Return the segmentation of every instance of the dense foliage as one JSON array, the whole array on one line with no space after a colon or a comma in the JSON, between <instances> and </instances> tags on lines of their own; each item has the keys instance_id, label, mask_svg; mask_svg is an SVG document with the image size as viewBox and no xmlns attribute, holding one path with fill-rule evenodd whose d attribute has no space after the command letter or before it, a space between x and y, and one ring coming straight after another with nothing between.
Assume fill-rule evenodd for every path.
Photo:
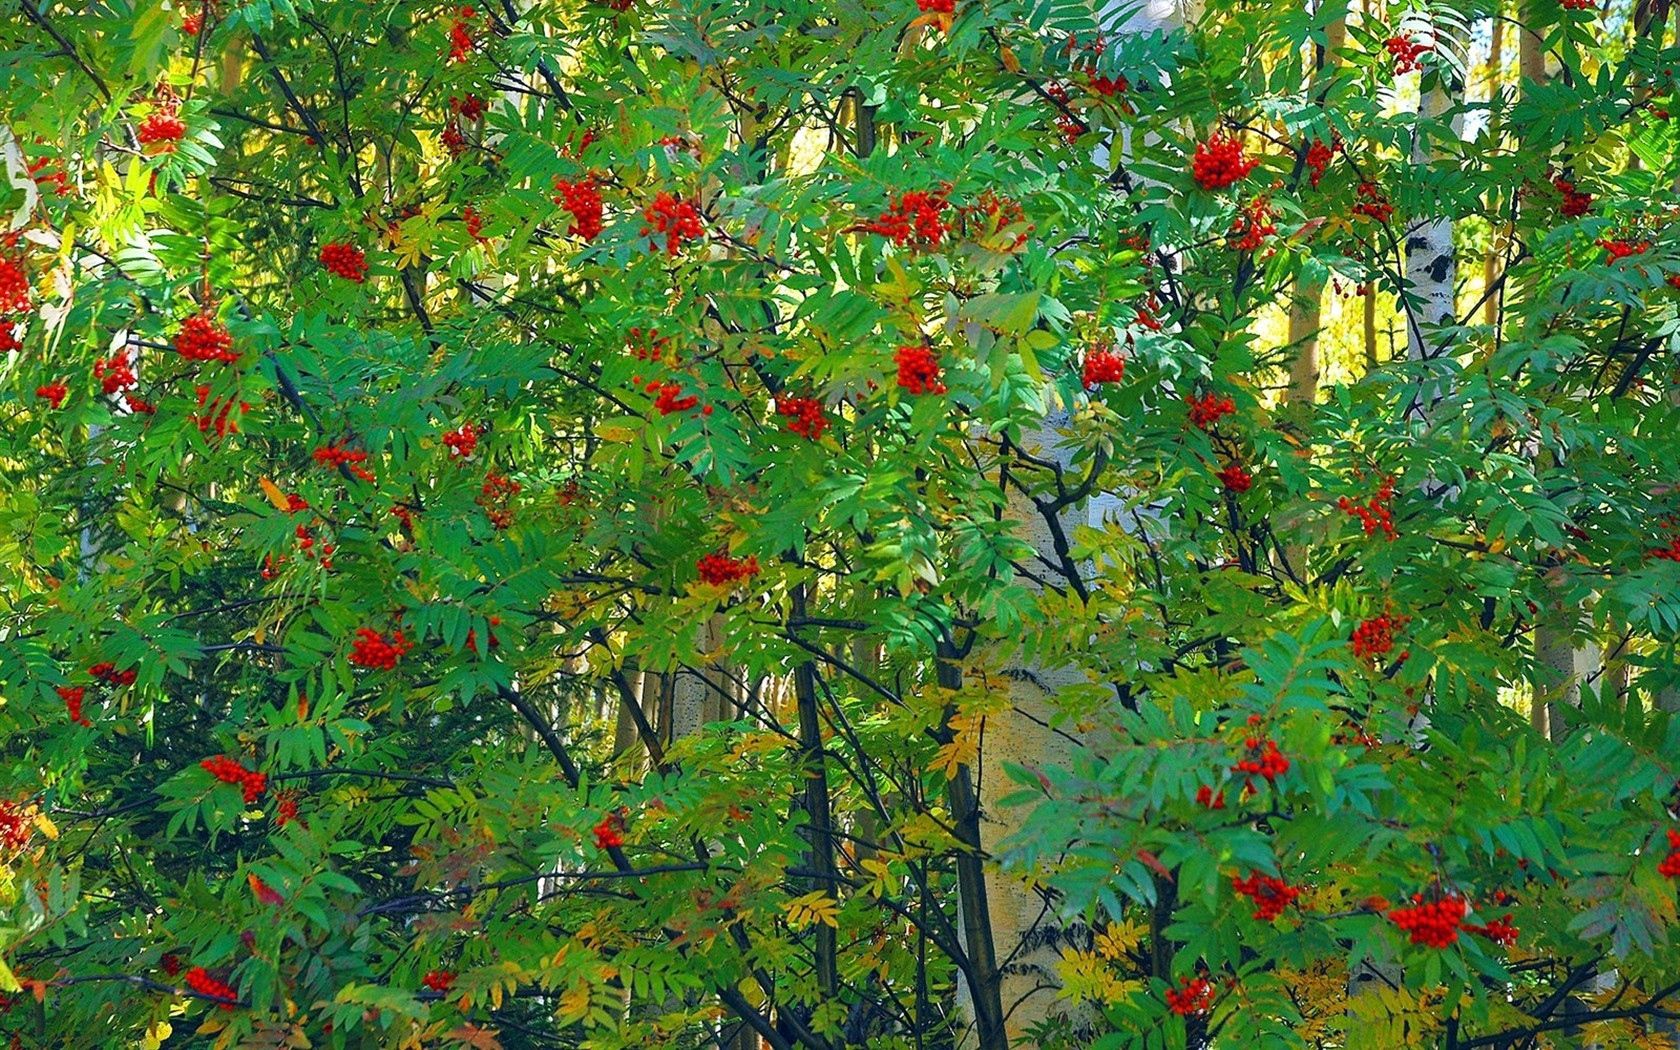
<instances>
[{"instance_id":1,"label":"dense foliage","mask_svg":"<svg viewBox=\"0 0 1680 1050\"><path fill-rule=\"evenodd\" d=\"M359 2L355 0L17 0L0 21L9 232L0 246L0 905L0 1028L16 1046L947 1047L1661 1047L1680 1004L1679 477L1680 196L1667 4L1464 0L1425 6L1232 2L1134 12L1058 0ZM1324 315L1316 369L1279 319L1301 293L1371 304L1382 331L1362 349Z\"/></svg>"}]
</instances>

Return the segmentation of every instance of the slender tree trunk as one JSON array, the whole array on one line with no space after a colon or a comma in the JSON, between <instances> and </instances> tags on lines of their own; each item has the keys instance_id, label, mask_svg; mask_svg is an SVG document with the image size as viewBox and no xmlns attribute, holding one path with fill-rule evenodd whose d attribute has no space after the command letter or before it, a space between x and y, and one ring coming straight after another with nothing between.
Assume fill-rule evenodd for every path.
<instances>
[{"instance_id":1,"label":"slender tree trunk","mask_svg":"<svg viewBox=\"0 0 1680 1050\"><path fill-rule=\"evenodd\" d=\"M1322 275L1309 277L1305 272L1297 275L1292 284L1288 317L1287 343L1294 350L1287 401L1291 404L1309 405L1315 400L1321 374L1319 355L1319 335L1325 280ZM1312 62L1311 79L1315 92L1324 89L1324 82L1337 66L1346 35L1345 15L1326 28L1327 44L1321 47L1315 47Z\"/></svg>"}]
</instances>

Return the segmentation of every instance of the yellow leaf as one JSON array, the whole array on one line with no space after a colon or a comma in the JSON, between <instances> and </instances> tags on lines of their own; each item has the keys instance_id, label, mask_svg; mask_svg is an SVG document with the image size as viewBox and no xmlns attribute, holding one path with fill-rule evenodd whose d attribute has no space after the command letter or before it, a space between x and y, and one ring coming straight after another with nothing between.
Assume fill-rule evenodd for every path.
<instances>
[{"instance_id":1,"label":"yellow leaf","mask_svg":"<svg viewBox=\"0 0 1680 1050\"><path fill-rule=\"evenodd\" d=\"M821 923L832 928L838 928L838 903L823 890L819 890L788 901L785 907L788 925L795 930L806 928L817 923Z\"/></svg>"},{"instance_id":2,"label":"yellow leaf","mask_svg":"<svg viewBox=\"0 0 1680 1050\"><path fill-rule=\"evenodd\" d=\"M1019 73L1022 67L1018 59L1015 55L1012 49L1003 45L1000 49L1000 59L1005 69L1012 73Z\"/></svg>"},{"instance_id":3,"label":"yellow leaf","mask_svg":"<svg viewBox=\"0 0 1680 1050\"><path fill-rule=\"evenodd\" d=\"M590 986L587 982L579 982L566 990L559 998L559 1017L574 1023L580 1021L588 1014L591 1000Z\"/></svg>"},{"instance_id":4,"label":"yellow leaf","mask_svg":"<svg viewBox=\"0 0 1680 1050\"><path fill-rule=\"evenodd\" d=\"M55 841L59 838L59 832L54 823L43 813L37 812L34 816L35 827L48 838Z\"/></svg>"},{"instance_id":5,"label":"yellow leaf","mask_svg":"<svg viewBox=\"0 0 1680 1050\"><path fill-rule=\"evenodd\" d=\"M275 507L283 512L290 512L290 502L280 488L265 476L259 478L259 485Z\"/></svg>"}]
</instances>

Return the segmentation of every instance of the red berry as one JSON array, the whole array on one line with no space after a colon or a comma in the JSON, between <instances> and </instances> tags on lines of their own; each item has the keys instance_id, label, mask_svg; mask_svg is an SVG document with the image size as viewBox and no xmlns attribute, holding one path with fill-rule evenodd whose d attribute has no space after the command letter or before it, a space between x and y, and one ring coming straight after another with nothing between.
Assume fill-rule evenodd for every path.
<instances>
[{"instance_id":1,"label":"red berry","mask_svg":"<svg viewBox=\"0 0 1680 1050\"><path fill-rule=\"evenodd\" d=\"M730 586L758 575L761 571L755 555L742 559L734 558L723 551L706 554L698 560L696 568L702 582L715 586Z\"/></svg>"},{"instance_id":2,"label":"red berry","mask_svg":"<svg viewBox=\"0 0 1680 1050\"><path fill-rule=\"evenodd\" d=\"M364 252L358 247L350 243L334 242L323 245L319 254L319 260L328 270L344 279L357 283L362 283L367 279L368 267Z\"/></svg>"},{"instance_id":3,"label":"red berry","mask_svg":"<svg viewBox=\"0 0 1680 1050\"><path fill-rule=\"evenodd\" d=\"M349 658L350 663L357 666L383 670L393 670L402 656L408 653L414 646L405 637L401 630L394 631L388 636L368 627L362 627L357 630Z\"/></svg>"},{"instance_id":4,"label":"red berry","mask_svg":"<svg viewBox=\"0 0 1680 1050\"><path fill-rule=\"evenodd\" d=\"M1220 190L1246 178L1259 162L1246 157L1241 139L1237 136L1216 131L1196 147L1192 161L1192 176L1199 186L1207 190Z\"/></svg>"},{"instance_id":5,"label":"red berry","mask_svg":"<svg viewBox=\"0 0 1680 1050\"><path fill-rule=\"evenodd\" d=\"M943 394L948 390L941 380L942 374L938 359L926 344L901 345L894 354L898 369L897 384L914 396L926 393Z\"/></svg>"}]
</instances>

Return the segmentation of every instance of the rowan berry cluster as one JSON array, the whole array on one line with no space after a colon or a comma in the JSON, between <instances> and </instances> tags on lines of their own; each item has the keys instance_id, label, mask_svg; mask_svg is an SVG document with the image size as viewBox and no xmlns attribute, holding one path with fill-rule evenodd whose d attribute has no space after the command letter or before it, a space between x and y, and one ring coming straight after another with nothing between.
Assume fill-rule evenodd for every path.
<instances>
[{"instance_id":1,"label":"rowan berry cluster","mask_svg":"<svg viewBox=\"0 0 1680 1050\"><path fill-rule=\"evenodd\" d=\"M1360 520L1365 535L1372 536L1380 532L1391 540L1397 535L1393 522L1391 504L1393 496L1395 480L1393 476L1385 476L1376 492L1364 505L1345 496L1338 498L1338 507L1347 514Z\"/></svg>"},{"instance_id":2,"label":"rowan berry cluster","mask_svg":"<svg viewBox=\"0 0 1680 1050\"><path fill-rule=\"evenodd\" d=\"M592 241L603 231L603 201L595 176L587 174L576 180L566 180L556 177L553 183L557 193L553 200L572 216L571 232L586 241ZM693 235L698 236L699 232L697 228Z\"/></svg>"},{"instance_id":3,"label":"rowan berry cluster","mask_svg":"<svg viewBox=\"0 0 1680 1050\"><path fill-rule=\"evenodd\" d=\"M637 360L652 361L675 362L676 356L671 350L671 338L661 337L657 329L651 328L645 330L638 326L630 328L626 335L626 347Z\"/></svg>"},{"instance_id":4,"label":"rowan berry cluster","mask_svg":"<svg viewBox=\"0 0 1680 1050\"><path fill-rule=\"evenodd\" d=\"M25 805L9 800L0 800L0 850L15 852L24 848L32 838L33 822L31 814Z\"/></svg>"},{"instance_id":5,"label":"rowan berry cluster","mask_svg":"<svg viewBox=\"0 0 1680 1050\"><path fill-rule=\"evenodd\" d=\"M1044 85L1044 93L1054 104L1056 111L1055 123L1065 142L1072 145L1088 130L1087 126L1073 114L1070 108L1071 103L1068 89L1060 83L1052 81Z\"/></svg>"},{"instance_id":6,"label":"rowan berry cluster","mask_svg":"<svg viewBox=\"0 0 1680 1050\"><path fill-rule=\"evenodd\" d=\"M217 756L202 760L199 765L217 780L240 787L246 804L252 804L267 791L267 776L261 772L247 769L240 763L226 756Z\"/></svg>"},{"instance_id":7,"label":"rowan berry cluster","mask_svg":"<svg viewBox=\"0 0 1680 1050\"><path fill-rule=\"evenodd\" d=\"M1172 1013L1183 1016L1205 1013L1212 1007L1213 985L1203 977L1181 978L1179 987L1166 989L1165 996L1167 1006Z\"/></svg>"},{"instance_id":8,"label":"rowan berry cluster","mask_svg":"<svg viewBox=\"0 0 1680 1050\"><path fill-rule=\"evenodd\" d=\"M474 94L469 93L464 98L451 96L447 103L451 113L465 120L477 120L481 118L487 113L488 103L482 98Z\"/></svg>"},{"instance_id":9,"label":"rowan berry cluster","mask_svg":"<svg viewBox=\"0 0 1680 1050\"><path fill-rule=\"evenodd\" d=\"M425 988L438 993L447 993L452 987L456 979L456 974L451 971L438 969L427 972L422 979L422 983Z\"/></svg>"},{"instance_id":10,"label":"rowan berry cluster","mask_svg":"<svg viewBox=\"0 0 1680 1050\"><path fill-rule=\"evenodd\" d=\"M761 570L755 555L744 558L734 558L721 550L701 557L695 565L701 582L715 586L730 586L758 575Z\"/></svg>"},{"instance_id":11,"label":"rowan berry cluster","mask_svg":"<svg viewBox=\"0 0 1680 1050\"><path fill-rule=\"evenodd\" d=\"M1197 790L1196 799L1197 803L1205 808L1212 810L1222 810L1227 806L1223 790L1215 792L1214 788L1208 785L1202 785Z\"/></svg>"},{"instance_id":12,"label":"rowan berry cluster","mask_svg":"<svg viewBox=\"0 0 1680 1050\"><path fill-rule=\"evenodd\" d=\"M239 419L232 414L237 400L233 396L211 399L211 386L198 384L195 388L196 403L199 410L192 418L199 431L203 434L223 438L229 433L239 432ZM241 415L251 409L250 403L238 399L237 406Z\"/></svg>"},{"instance_id":13,"label":"rowan berry cluster","mask_svg":"<svg viewBox=\"0 0 1680 1050\"><path fill-rule=\"evenodd\" d=\"M1628 257L1646 253L1652 246L1651 240L1636 240L1613 238L1601 238L1595 243L1607 253L1606 263L1611 264Z\"/></svg>"},{"instance_id":14,"label":"rowan berry cluster","mask_svg":"<svg viewBox=\"0 0 1680 1050\"><path fill-rule=\"evenodd\" d=\"M1578 191L1574 183L1559 176L1553 180L1553 185L1562 196L1560 211L1563 216L1569 218L1577 218L1588 214L1593 204L1594 199L1592 194Z\"/></svg>"},{"instance_id":15,"label":"rowan berry cluster","mask_svg":"<svg viewBox=\"0 0 1680 1050\"><path fill-rule=\"evenodd\" d=\"M1680 879L1680 831L1670 828L1666 832L1669 851L1665 859L1659 863L1658 871L1662 876L1673 879Z\"/></svg>"},{"instance_id":16,"label":"rowan berry cluster","mask_svg":"<svg viewBox=\"0 0 1680 1050\"><path fill-rule=\"evenodd\" d=\"M823 410L822 403L816 398L800 396L778 395L775 400L775 412L784 419L784 426L791 432L813 441L820 439L830 423Z\"/></svg>"},{"instance_id":17,"label":"rowan berry cluster","mask_svg":"<svg viewBox=\"0 0 1680 1050\"><path fill-rule=\"evenodd\" d=\"M467 61L474 46L472 31L472 24L478 14L472 6L464 6L457 9L451 23L449 34L450 42L449 63L461 63Z\"/></svg>"},{"instance_id":18,"label":"rowan berry cluster","mask_svg":"<svg viewBox=\"0 0 1680 1050\"><path fill-rule=\"evenodd\" d=\"M1217 476L1226 490L1236 494L1246 493L1252 486L1254 478L1248 470L1239 464L1232 463L1217 472Z\"/></svg>"},{"instance_id":19,"label":"rowan berry cluster","mask_svg":"<svg viewBox=\"0 0 1680 1050\"><path fill-rule=\"evenodd\" d=\"M522 488L521 483L491 469L487 474L475 501L484 511L493 528L500 530L511 528L515 517L513 502Z\"/></svg>"},{"instance_id":20,"label":"rowan berry cluster","mask_svg":"<svg viewBox=\"0 0 1680 1050\"><path fill-rule=\"evenodd\" d=\"M407 640L401 630L395 630L388 636L366 626L357 629L351 652L348 659L352 665L382 670L393 670L401 658L413 648L413 644Z\"/></svg>"},{"instance_id":21,"label":"rowan berry cluster","mask_svg":"<svg viewBox=\"0 0 1680 1050\"><path fill-rule=\"evenodd\" d=\"M1598 6L1598 0L1560 0L1560 7L1565 10L1596 10Z\"/></svg>"},{"instance_id":22,"label":"rowan berry cluster","mask_svg":"<svg viewBox=\"0 0 1680 1050\"><path fill-rule=\"evenodd\" d=\"M943 394L948 390L942 381L942 372L937 358L931 349L925 344L900 345L895 353L898 386L915 396L926 393Z\"/></svg>"},{"instance_id":23,"label":"rowan berry cluster","mask_svg":"<svg viewBox=\"0 0 1680 1050\"><path fill-rule=\"evenodd\" d=\"M93 366L92 373L94 378L100 380L102 392L109 395L132 389L138 385L138 378L131 365L127 350L123 349L118 351L108 358L96 360Z\"/></svg>"},{"instance_id":24,"label":"rowan berry cluster","mask_svg":"<svg viewBox=\"0 0 1680 1050\"><path fill-rule=\"evenodd\" d=\"M1130 85L1127 77L1121 76L1109 77L1092 71L1087 74L1089 88L1095 93L1102 96L1111 98L1129 91Z\"/></svg>"},{"instance_id":25,"label":"rowan berry cluster","mask_svg":"<svg viewBox=\"0 0 1680 1050\"><path fill-rule=\"evenodd\" d=\"M22 312L28 310L30 305L30 290L28 277L21 256L14 251L9 250L0 254L0 313ZM5 239L6 249L16 249L17 237L13 234Z\"/></svg>"},{"instance_id":26,"label":"rowan berry cluster","mask_svg":"<svg viewBox=\"0 0 1680 1050\"><path fill-rule=\"evenodd\" d=\"M83 709L86 689L81 686L57 686L56 691L65 705L68 716L72 723L85 727L91 727L91 722L84 716Z\"/></svg>"},{"instance_id":27,"label":"rowan berry cluster","mask_svg":"<svg viewBox=\"0 0 1680 1050\"><path fill-rule=\"evenodd\" d=\"M1018 201L1001 195L988 188L971 203L957 209L958 226L964 236L974 240L994 234L1009 227L1023 224L1025 220L1024 210ZM1012 251L1021 249L1028 241L1028 230L1020 230L1007 249Z\"/></svg>"},{"instance_id":28,"label":"rowan berry cluster","mask_svg":"<svg viewBox=\"0 0 1680 1050\"><path fill-rule=\"evenodd\" d=\"M196 966L186 972L183 978L184 983L193 991L203 997L219 1000L218 1007L225 1011L231 1011L238 1000L237 992L231 986L215 978L204 967Z\"/></svg>"},{"instance_id":29,"label":"rowan berry cluster","mask_svg":"<svg viewBox=\"0 0 1680 1050\"><path fill-rule=\"evenodd\" d=\"M1233 219L1230 228L1229 244L1234 250L1251 253L1262 247L1266 239L1276 233L1276 226L1272 220L1275 214L1268 196L1263 194L1256 197L1241 209Z\"/></svg>"},{"instance_id":30,"label":"rowan berry cluster","mask_svg":"<svg viewBox=\"0 0 1680 1050\"><path fill-rule=\"evenodd\" d=\"M1194 426L1205 431L1209 430L1216 425L1221 418L1236 411L1234 401L1230 396L1217 396L1211 392L1199 395L1189 394L1185 395L1185 401L1189 408L1189 422Z\"/></svg>"},{"instance_id":31,"label":"rowan berry cluster","mask_svg":"<svg viewBox=\"0 0 1680 1050\"><path fill-rule=\"evenodd\" d=\"M643 216L646 224L641 229L641 236L657 238L662 235L665 239L664 250L668 256L677 256L688 242L703 236L704 230L699 213L694 204L666 191L661 191L644 207Z\"/></svg>"},{"instance_id":32,"label":"rowan berry cluster","mask_svg":"<svg viewBox=\"0 0 1680 1050\"><path fill-rule=\"evenodd\" d=\"M899 247L934 248L940 246L953 227L945 214L950 207L949 198L951 184L946 182L939 189L909 191L891 200L887 209L877 218L864 224L864 230L885 236Z\"/></svg>"},{"instance_id":33,"label":"rowan berry cluster","mask_svg":"<svg viewBox=\"0 0 1680 1050\"><path fill-rule=\"evenodd\" d=\"M189 316L183 321L174 341L174 348L185 359L195 361L236 362L240 355L232 351L232 335L208 313L200 313Z\"/></svg>"},{"instance_id":34,"label":"rowan berry cluster","mask_svg":"<svg viewBox=\"0 0 1680 1050\"><path fill-rule=\"evenodd\" d=\"M1385 47L1394 60L1393 70L1396 75L1401 75L1421 69L1423 56L1432 51L1432 44L1416 42L1408 31L1391 37L1385 41Z\"/></svg>"},{"instance_id":35,"label":"rowan berry cluster","mask_svg":"<svg viewBox=\"0 0 1680 1050\"><path fill-rule=\"evenodd\" d=\"M173 108L160 108L144 118L136 131L136 140L151 153L172 153L186 133L186 125L176 114Z\"/></svg>"},{"instance_id":36,"label":"rowan berry cluster","mask_svg":"<svg viewBox=\"0 0 1680 1050\"><path fill-rule=\"evenodd\" d=\"M1290 767L1290 760L1280 752L1273 740L1251 736L1245 739L1244 755L1233 767L1233 771L1248 777L1260 776L1274 783L1277 777L1287 772Z\"/></svg>"},{"instance_id":37,"label":"rowan berry cluster","mask_svg":"<svg viewBox=\"0 0 1680 1050\"><path fill-rule=\"evenodd\" d=\"M0 353L11 353L22 349L22 343L17 334L17 321L7 318L0 318Z\"/></svg>"},{"instance_id":38,"label":"rowan berry cluster","mask_svg":"<svg viewBox=\"0 0 1680 1050\"><path fill-rule=\"evenodd\" d=\"M1388 654L1393 648L1396 632L1409 621L1409 617L1384 613L1376 617L1364 620L1354 628L1351 638L1351 644L1356 658L1371 659Z\"/></svg>"},{"instance_id":39,"label":"rowan berry cluster","mask_svg":"<svg viewBox=\"0 0 1680 1050\"><path fill-rule=\"evenodd\" d=\"M596 847L602 851L622 847L625 841L623 835L625 828L624 816L621 810L608 813L593 827L593 834Z\"/></svg>"},{"instance_id":40,"label":"rowan berry cluster","mask_svg":"<svg viewBox=\"0 0 1680 1050\"><path fill-rule=\"evenodd\" d=\"M1192 177L1202 189L1213 191L1224 189L1246 178L1258 164L1258 160L1247 158L1240 136L1215 130L1206 140L1197 144L1192 160Z\"/></svg>"},{"instance_id":41,"label":"rowan berry cluster","mask_svg":"<svg viewBox=\"0 0 1680 1050\"><path fill-rule=\"evenodd\" d=\"M295 793L291 792L285 792L276 794L276 805L275 824L277 828L284 828L288 823L298 820L299 806Z\"/></svg>"},{"instance_id":42,"label":"rowan berry cluster","mask_svg":"<svg viewBox=\"0 0 1680 1050\"><path fill-rule=\"evenodd\" d=\"M27 174L43 189L50 185L53 189L55 196L68 196L71 191L67 172L50 157L41 157L27 163Z\"/></svg>"},{"instance_id":43,"label":"rowan berry cluster","mask_svg":"<svg viewBox=\"0 0 1680 1050\"><path fill-rule=\"evenodd\" d=\"M137 679L137 671L133 669L118 670L114 664L108 661L94 664L88 668L88 673L94 678L114 688L119 688L133 685Z\"/></svg>"},{"instance_id":44,"label":"rowan berry cluster","mask_svg":"<svg viewBox=\"0 0 1680 1050\"><path fill-rule=\"evenodd\" d=\"M475 453L481 432L477 426L470 422L465 422L458 429L443 434L442 443L448 448L450 456L464 461L470 459Z\"/></svg>"},{"instance_id":45,"label":"rowan berry cluster","mask_svg":"<svg viewBox=\"0 0 1680 1050\"><path fill-rule=\"evenodd\" d=\"M955 5L955 0L916 0L918 8L921 12L926 13L944 14L949 15L954 13Z\"/></svg>"},{"instance_id":46,"label":"rowan berry cluster","mask_svg":"<svg viewBox=\"0 0 1680 1050\"><path fill-rule=\"evenodd\" d=\"M1304 162L1308 172L1310 185L1316 190L1319 186L1322 178L1333 158L1334 153L1340 142L1334 138L1329 145L1316 137L1308 146Z\"/></svg>"},{"instance_id":47,"label":"rowan berry cluster","mask_svg":"<svg viewBox=\"0 0 1680 1050\"><path fill-rule=\"evenodd\" d=\"M38 398L47 401L53 409L60 409L68 393L68 387L61 381L54 382L38 386L34 394Z\"/></svg>"},{"instance_id":48,"label":"rowan berry cluster","mask_svg":"<svg viewBox=\"0 0 1680 1050\"><path fill-rule=\"evenodd\" d=\"M1303 892L1302 888L1290 886L1285 880L1258 872L1251 872L1247 878L1232 876L1232 888L1236 893L1251 898L1255 906L1253 918L1263 921L1271 921L1283 913Z\"/></svg>"},{"instance_id":49,"label":"rowan berry cluster","mask_svg":"<svg viewBox=\"0 0 1680 1050\"><path fill-rule=\"evenodd\" d=\"M368 266L364 252L358 246L344 242L332 242L322 246L319 255L319 260L326 269L344 279L357 283L364 283L368 274Z\"/></svg>"},{"instance_id":50,"label":"rowan berry cluster","mask_svg":"<svg viewBox=\"0 0 1680 1050\"><path fill-rule=\"evenodd\" d=\"M1412 897L1413 905L1396 908L1388 913L1388 917L1400 930L1408 934L1410 943L1436 948L1445 948L1457 941L1462 922L1468 911L1467 905L1463 898L1448 893L1435 900L1427 901L1419 892Z\"/></svg>"},{"instance_id":51,"label":"rowan berry cluster","mask_svg":"<svg viewBox=\"0 0 1680 1050\"><path fill-rule=\"evenodd\" d=\"M1508 913L1483 925L1474 925L1466 924L1463 928L1467 931L1484 937L1496 944L1507 947L1515 946L1521 931L1511 923L1512 915Z\"/></svg>"},{"instance_id":52,"label":"rowan berry cluster","mask_svg":"<svg viewBox=\"0 0 1680 1050\"><path fill-rule=\"evenodd\" d=\"M375 475L360 465L368 459L368 453L364 450L356 450L345 448L341 443L316 448L311 454L316 464L336 468L343 467L360 479L371 483L375 481Z\"/></svg>"},{"instance_id":53,"label":"rowan berry cluster","mask_svg":"<svg viewBox=\"0 0 1680 1050\"><path fill-rule=\"evenodd\" d=\"M1105 344L1093 347L1087 351L1082 368L1082 384L1088 391L1103 383L1118 383L1123 379L1126 361L1124 357Z\"/></svg>"},{"instance_id":54,"label":"rowan berry cluster","mask_svg":"<svg viewBox=\"0 0 1680 1050\"><path fill-rule=\"evenodd\" d=\"M1389 222L1395 209L1378 185L1369 181L1362 181L1357 188L1356 199L1351 211L1354 215L1370 218L1383 225Z\"/></svg>"},{"instance_id":55,"label":"rowan berry cluster","mask_svg":"<svg viewBox=\"0 0 1680 1050\"><path fill-rule=\"evenodd\" d=\"M499 641L492 628L500 625L502 621L499 615L492 615L487 618L488 625L492 629L488 631L488 648L493 650L499 646ZM476 654L478 650L476 629L469 629L465 642L466 648Z\"/></svg>"}]
</instances>

